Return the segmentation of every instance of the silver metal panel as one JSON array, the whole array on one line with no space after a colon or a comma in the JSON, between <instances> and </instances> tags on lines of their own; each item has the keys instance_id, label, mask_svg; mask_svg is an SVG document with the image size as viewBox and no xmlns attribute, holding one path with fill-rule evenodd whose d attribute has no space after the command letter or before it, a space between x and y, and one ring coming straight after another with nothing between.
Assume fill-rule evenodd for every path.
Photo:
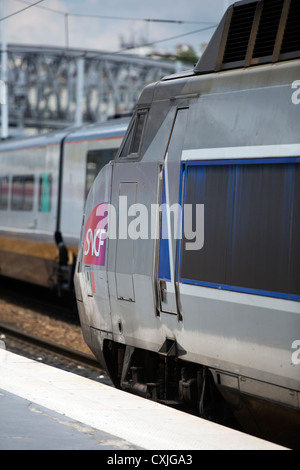
<instances>
[{"instance_id":1,"label":"silver metal panel","mask_svg":"<svg viewBox=\"0 0 300 470\"><path fill-rule=\"evenodd\" d=\"M154 227L149 217L148 232L150 236L144 239L138 235L139 227L136 227L136 239L119 240L109 239L108 277L112 317L114 336L115 334L118 341L133 344L142 343L145 339L144 327L149 331L149 335L155 340L156 322L156 307L155 294L156 286L153 277L155 262L155 239L151 238L151 229L155 234L157 230L156 223L157 218L153 217ZM117 163L113 165L112 199L111 204L118 209L119 194L123 195L128 194L127 207L123 209L123 216L127 211L128 221L127 228L132 229L139 215L134 216L129 214L130 202L135 198L151 215L151 202L156 203L160 168L159 164L155 163L134 162L133 164L123 163ZM131 287L133 281L134 302L128 301L131 296L127 295L128 300L124 301L119 298L120 294L132 294ZM129 285L124 283L124 277L119 274L127 274L126 282L130 281ZM121 335L118 327L120 320L123 326Z\"/></svg>"},{"instance_id":2,"label":"silver metal panel","mask_svg":"<svg viewBox=\"0 0 300 470\"><path fill-rule=\"evenodd\" d=\"M295 408L300 408L297 391L286 388L275 386L272 384L243 377L241 377L239 381L240 385L240 391L243 393L247 393L255 396L274 401L281 403L287 404Z\"/></svg>"},{"instance_id":3,"label":"silver metal panel","mask_svg":"<svg viewBox=\"0 0 300 470\"><path fill-rule=\"evenodd\" d=\"M2 274L46 286L52 285L54 281L54 271L56 263L57 251L54 239L54 233L56 229L57 215L60 146L59 137L55 135L50 143L49 137L43 137L5 142L0 147L0 176L8 175L11 184L15 176L28 176L33 177L32 207L28 210L12 209L12 192L9 193L8 206L6 210L0 210L0 231L1 241L0 245L2 250L0 264ZM40 210L39 204L40 178L42 174L51 174L51 202L45 211Z\"/></svg>"},{"instance_id":4,"label":"silver metal panel","mask_svg":"<svg viewBox=\"0 0 300 470\"><path fill-rule=\"evenodd\" d=\"M31 233L32 229L34 233L46 233L50 231L52 234L55 230L57 207L57 196L58 180L60 145L46 145L45 141L43 146L36 145L14 150L13 148L7 151L3 150L0 154L1 170L1 175L9 175L11 182L13 176L24 175L33 175L34 179L34 192L33 209L29 211L10 210L10 200L9 203L9 209L5 211L0 211L0 226L9 229L19 230L24 233ZM51 211L46 213L39 212L38 203L39 190L38 186L41 173L51 173L52 177L52 196Z\"/></svg>"},{"instance_id":5,"label":"silver metal panel","mask_svg":"<svg viewBox=\"0 0 300 470\"><path fill-rule=\"evenodd\" d=\"M298 337L300 329L300 306L298 302L240 293L227 292L216 289L180 284L180 290L183 313L184 331L177 331L177 340L187 352L187 359L235 374L243 375L293 389L300 389L300 379L298 367L292 363L292 344Z\"/></svg>"},{"instance_id":6,"label":"silver metal panel","mask_svg":"<svg viewBox=\"0 0 300 470\"><path fill-rule=\"evenodd\" d=\"M167 208L166 213L166 221L169 246L170 272L170 280L165 282L165 286L163 294L161 297L161 311L178 314L178 310L175 281L177 233L181 222L179 217L173 211L173 217L171 223L171 207L178 207L179 199L180 177L180 160L186 128L189 108L178 109L174 122L166 156L165 155L164 176L164 180L166 200L165 203Z\"/></svg>"},{"instance_id":7,"label":"silver metal panel","mask_svg":"<svg viewBox=\"0 0 300 470\"><path fill-rule=\"evenodd\" d=\"M134 288L133 284L134 262L135 255L134 250L134 239L128 235L128 227L127 210L137 202L137 194L138 184L134 182L127 183L122 181L119 185L119 202L121 197L126 202L124 206L121 202L118 207L118 229L119 237L117 241L116 254L116 265L115 269L116 275L116 281L117 295L120 300L127 300L134 303L135 297Z\"/></svg>"},{"instance_id":8,"label":"silver metal panel","mask_svg":"<svg viewBox=\"0 0 300 470\"><path fill-rule=\"evenodd\" d=\"M81 247L77 261L76 271L78 272L79 282L75 275L75 284L77 297L84 302L84 316L81 308L79 311L80 317L83 323L87 325L87 328L92 327L98 330L112 332L111 316L109 294L107 272L107 259L108 255L106 252L106 263L102 265L92 263L83 265L83 255L84 247ZM93 185L86 202L85 213L85 222L87 222L90 215L94 208L100 204L105 203L110 203L110 197L112 170L112 165L108 163L98 175L96 180L97 184ZM82 235L82 239L85 240L86 232L83 226ZM108 249L109 239L106 242L106 249ZM91 227L92 232L96 227Z\"/></svg>"},{"instance_id":9,"label":"silver metal panel","mask_svg":"<svg viewBox=\"0 0 300 470\"><path fill-rule=\"evenodd\" d=\"M76 132L70 133L64 145L63 181L62 188L61 229L65 239L77 249L80 230L86 197L87 153L92 150L109 149L118 149L122 141L122 138L127 128L128 120L118 123L112 122L110 125L106 123L101 126L91 126L86 129L80 129ZM120 137L115 137L113 132L117 132Z\"/></svg>"},{"instance_id":10,"label":"silver metal panel","mask_svg":"<svg viewBox=\"0 0 300 470\"><path fill-rule=\"evenodd\" d=\"M129 241L127 245L121 240L109 240L109 258L107 263L112 327L115 341L144 349L158 352L167 337L176 341L179 359L203 365L222 372L221 385L234 388L244 387L244 391L275 399L274 390L284 389L282 402L295 405L295 396L291 397L289 390L298 392L300 388L299 366L292 363L292 343L298 339L300 328L300 302L184 284L179 285L182 318L157 310L157 241L149 239ZM271 157L280 155L299 155L299 108L292 103L292 82L299 78L299 63L288 65L283 63L256 69L228 72L202 77L180 78L164 82L146 90L144 96L153 97L156 101L150 108L148 120L151 125L145 132L142 160L123 163L115 162L113 166L112 195L111 203L117 208L119 195L130 195L130 202L135 200L150 209L151 204L158 203L159 177L166 153L172 126L178 105L189 106L187 130L184 135L182 159L219 158L238 158L262 156ZM96 317L109 314L101 311L100 303L96 302L91 311L88 302L86 316ZM177 196L177 179L172 188L172 202ZM134 290L134 302L125 302L119 297L129 299ZM174 165L180 164L181 156L179 151L178 159L174 158ZM270 390L264 389L262 382L270 384ZM186 96L197 93L198 98L193 97L189 100ZM238 377L246 378L242 385ZM180 94L184 95L184 100L177 99Z\"/></svg>"}]
</instances>

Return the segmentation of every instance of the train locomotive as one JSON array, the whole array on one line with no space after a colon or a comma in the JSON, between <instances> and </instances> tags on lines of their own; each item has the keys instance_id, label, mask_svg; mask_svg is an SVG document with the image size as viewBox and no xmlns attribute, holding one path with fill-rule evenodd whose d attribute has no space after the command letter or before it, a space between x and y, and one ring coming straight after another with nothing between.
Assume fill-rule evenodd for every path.
<instances>
[{"instance_id":1,"label":"train locomotive","mask_svg":"<svg viewBox=\"0 0 300 470\"><path fill-rule=\"evenodd\" d=\"M3 276L50 288L59 294L66 292L73 292L73 278L79 240L83 210L87 194L99 170L115 156L127 128L129 119L125 118L113 119L101 124L70 128L37 136L9 139L0 143L0 272Z\"/></svg>"},{"instance_id":2,"label":"train locomotive","mask_svg":"<svg viewBox=\"0 0 300 470\"><path fill-rule=\"evenodd\" d=\"M200 416L220 422L235 419L244 431L293 448L300 448L300 132L300 6L298 0L246 0L232 5L226 12L202 57L192 70L164 77L159 82L148 85L142 92L116 158L100 171L89 193L85 207L74 279L77 302L84 339L93 353L108 372L115 386L163 403L185 404L198 410Z\"/></svg>"}]
</instances>

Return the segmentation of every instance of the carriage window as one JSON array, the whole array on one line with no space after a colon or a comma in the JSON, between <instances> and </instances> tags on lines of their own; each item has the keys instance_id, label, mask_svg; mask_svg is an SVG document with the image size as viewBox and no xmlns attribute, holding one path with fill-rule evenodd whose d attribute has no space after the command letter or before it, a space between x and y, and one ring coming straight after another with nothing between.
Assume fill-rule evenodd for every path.
<instances>
[{"instance_id":1,"label":"carriage window","mask_svg":"<svg viewBox=\"0 0 300 470\"><path fill-rule=\"evenodd\" d=\"M204 247L198 251L182 251L181 278L188 282L211 287L224 288L233 287L233 289L252 292L267 292L271 295L300 296L300 225L298 216L300 207L300 165L296 163L264 163L260 164L212 165L194 164L188 165L185 177L185 204L204 204L205 219L204 224Z\"/></svg>"},{"instance_id":2,"label":"carriage window","mask_svg":"<svg viewBox=\"0 0 300 470\"><path fill-rule=\"evenodd\" d=\"M39 184L39 212L50 212L51 210L51 206L52 184L52 175L49 173L44 173L40 175Z\"/></svg>"},{"instance_id":3,"label":"carriage window","mask_svg":"<svg viewBox=\"0 0 300 470\"><path fill-rule=\"evenodd\" d=\"M86 197L96 177L102 168L112 160L115 158L118 148L108 148L110 149L93 150L88 152L87 156L86 177Z\"/></svg>"},{"instance_id":4,"label":"carriage window","mask_svg":"<svg viewBox=\"0 0 300 470\"><path fill-rule=\"evenodd\" d=\"M120 159L123 159L127 157L129 153L129 150L132 137L133 133L133 126L131 126L130 130L125 138L125 140L119 156Z\"/></svg>"},{"instance_id":5,"label":"carriage window","mask_svg":"<svg viewBox=\"0 0 300 470\"><path fill-rule=\"evenodd\" d=\"M34 175L23 175L21 176L13 176L12 183L12 195L11 206L12 210L29 211L33 209L34 193Z\"/></svg>"},{"instance_id":6,"label":"carriage window","mask_svg":"<svg viewBox=\"0 0 300 470\"><path fill-rule=\"evenodd\" d=\"M119 158L123 159L127 157L136 158L139 156L139 152L141 147L141 145L143 138L144 131L148 110L139 110L134 122L128 134L125 142L121 151Z\"/></svg>"},{"instance_id":7,"label":"carriage window","mask_svg":"<svg viewBox=\"0 0 300 470\"><path fill-rule=\"evenodd\" d=\"M136 121L135 129L130 152L132 154L138 154L140 146L142 139L143 132L146 120L146 111L142 111L138 113Z\"/></svg>"},{"instance_id":8,"label":"carriage window","mask_svg":"<svg viewBox=\"0 0 300 470\"><path fill-rule=\"evenodd\" d=\"M9 184L9 180L8 176L4 176L6 177L0 177L0 210L5 210L8 208L8 204Z\"/></svg>"}]
</instances>

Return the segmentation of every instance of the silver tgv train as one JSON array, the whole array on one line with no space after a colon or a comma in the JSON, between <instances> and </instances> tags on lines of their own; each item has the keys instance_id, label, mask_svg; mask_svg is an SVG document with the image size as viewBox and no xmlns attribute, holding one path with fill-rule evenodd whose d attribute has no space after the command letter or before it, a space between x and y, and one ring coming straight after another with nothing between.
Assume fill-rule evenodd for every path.
<instances>
[{"instance_id":1,"label":"silver tgv train","mask_svg":"<svg viewBox=\"0 0 300 470\"><path fill-rule=\"evenodd\" d=\"M78 247L83 212L86 196L98 171L114 157L126 131L129 119L124 118L109 121L103 124L92 125L81 128L68 129L39 136L3 141L0 145L0 274L9 277L60 290L72 289L74 269Z\"/></svg>"},{"instance_id":2,"label":"silver tgv train","mask_svg":"<svg viewBox=\"0 0 300 470\"><path fill-rule=\"evenodd\" d=\"M116 386L163 402L186 402L199 408L201 416L219 420L228 413L227 405L244 430L286 445L300 448L300 115L300 5L298 0L246 0L232 5L227 11L202 57L192 70L167 77L144 88L116 158L102 169L95 180L86 202L74 281L79 313L85 341L109 374Z\"/></svg>"}]
</instances>

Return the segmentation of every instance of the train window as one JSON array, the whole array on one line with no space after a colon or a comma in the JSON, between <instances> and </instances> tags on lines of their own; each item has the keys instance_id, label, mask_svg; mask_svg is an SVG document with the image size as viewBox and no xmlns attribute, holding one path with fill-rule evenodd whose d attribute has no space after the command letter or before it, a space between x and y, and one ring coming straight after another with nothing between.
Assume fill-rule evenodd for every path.
<instances>
[{"instance_id":1,"label":"train window","mask_svg":"<svg viewBox=\"0 0 300 470\"><path fill-rule=\"evenodd\" d=\"M110 149L93 150L88 152L87 156L86 171L86 197L96 177L101 169L112 160L115 158L118 148L108 148Z\"/></svg>"},{"instance_id":2,"label":"train window","mask_svg":"<svg viewBox=\"0 0 300 470\"><path fill-rule=\"evenodd\" d=\"M122 159L127 158L129 151L131 141L133 133L133 126L131 126L129 131L125 139L121 149L121 154L120 152L119 158Z\"/></svg>"},{"instance_id":3,"label":"train window","mask_svg":"<svg viewBox=\"0 0 300 470\"><path fill-rule=\"evenodd\" d=\"M0 210L5 210L8 208L8 204L9 186L9 180L8 176L3 176L5 177L0 177Z\"/></svg>"},{"instance_id":4,"label":"train window","mask_svg":"<svg viewBox=\"0 0 300 470\"><path fill-rule=\"evenodd\" d=\"M147 112L145 111L138 111L137 115L134 132L133 137L131 144L130 154L133 155L138 155L141 143L146 120Z\"/></svg>"},{"instance_id":5,"label":"train window","mask_svg":"<svg viewBox=\"0 0 300 470\"><path fill-rule=\"evenodd\" d=\"M33 209L34 199L34 175L19 175L17 176L13 176L12 181L12 191L11 208L12 210L29 211Z\"/></svg>"},{"instance_id":6,"label":"train window","mask_svg":"<svg viewBox=\"0 0 300 470\"><path fill-rule=\"evenodd\" d=\"M146 122L148 113L148 110L143 109L138 111L133 124L131 127L119 156L120 159L129 158L135 158L139 157L141 146L143 140L143 136Z\"/></svg>"},{"instance_id":7,"label":"train window","mask_svg":"<svg viewBox=\"0 0 300 470\"><path fill-rule=\"evenodd\" d=\"M210 163L204 164L186 164L184 204L204 204L204 247L198 251L190 251L182 249L181 276L182 282L259 294L263 292L267 295L286 298L300 298L300 222L296 214L300 214L300 165L296 163L273 163L262 161L261 163L215 164Z\"/></svg>"},{"instance_id":8,"label":"train window","mask_svg":"<svg viewBox=\"0 0 300 470\"><path fill-rule=\"evenodd\" d=\"M39 184L39 212L49 212L51 211L51 207L52 185L52 175L49 173L43 173L40 175Z\"/></svg>"}]
</instances>

